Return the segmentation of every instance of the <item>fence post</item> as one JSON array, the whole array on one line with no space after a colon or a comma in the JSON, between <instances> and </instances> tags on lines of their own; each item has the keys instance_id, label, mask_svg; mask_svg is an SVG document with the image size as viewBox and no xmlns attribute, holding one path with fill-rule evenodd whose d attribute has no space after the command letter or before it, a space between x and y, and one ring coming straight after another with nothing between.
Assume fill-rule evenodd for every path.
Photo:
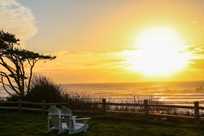
<instances>
[{"instance_id":1,"label":"fence post","mask_svg":"<svg viewBox=\"0 0 204 136\"><path fill-rule=\"evenodd\" d=\"M42 100L42 106L41 104L42 109L43 113L46 108L46 101L44 100Z\"/></svg>"},{"instance_id":2,"label":"fence post","mask_svg":"<svg viewBox=\"0 0 204 136\"><path fill-rule=\"evenodd\" d=\"M20 98L18 101L18 111L22 111L22 100Z\"/></svg>"},{"instance_id":3,"label":"fence post","mask_svg":"<svg viewBox=\"0 0 204 136\"><path fill-rule=\"evenodd\" d=\"M102 100L102 104L103 112L106 112L106 99L104 97Z\"/></svg>"},{"instance_id":4,"label":"fence post","mask_svg":"<svg viewBox=\"0 0 204 136\"><path fill-rule=\"evenodd\" d=\"M197 101L195 102L194 103L194 116L197 121L200 117L199 112L199 102Z\"/></svg>"},{"instance_id":5,"label":"fence post","mask_svg":"<svg viewBox=\"0 0 204 136\"><path fill-rule=\"evenodd\" d=\"M148 100L146 98L143 103L144 105L144 109L145 115L148 115L149 113Z\"/></svg>"}]
</instances>

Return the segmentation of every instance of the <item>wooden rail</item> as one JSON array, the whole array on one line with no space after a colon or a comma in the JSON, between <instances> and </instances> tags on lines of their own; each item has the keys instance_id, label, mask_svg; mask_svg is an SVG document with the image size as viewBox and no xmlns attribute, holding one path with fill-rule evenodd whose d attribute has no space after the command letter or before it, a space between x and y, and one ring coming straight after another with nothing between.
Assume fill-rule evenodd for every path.
<instances>
[{"instance_id":1,"label":"wooden rail","mask_svg":"<svg viewBox=\"0 0 204 136\"><path fill-rule=\"evenodd\" d=\"M164 115L169 116L173 116L169 113L162 114L163 111L168 111L169 109L173 111L176 109L185 110L192 110L191 114L185 116L198 120L201 118L199 117L204 117L204 107L200 106L198 101L194 102L192 106L186 105L181 105L153 104L149 103L148 100L144 100L143 103L121 103L107 102L107 100L102 98L101 102L92 102L88 101L79 103L74 102L70 103L71 102L63 103L46 103L45 101L41 102L36 102L20 101L22 100L16 101L0 101L0 109L10 110L27 111L43 111L43 112L47 111L48 107L52 105L56 105L58 106L65 105L69 107L73 108L73 110L82 111L83 107L86 107L85 110L90 111L95 111L96 109L101 111L104 112L135 112L135 113L139 111L145 115L149 115L154 114L164 116ZM184 116L179 113L174 115L176 116ZM117 108L122 109L124 110L116 110ZM91 106L94 105L95 107Z\"/></svg>"}]
</instances>

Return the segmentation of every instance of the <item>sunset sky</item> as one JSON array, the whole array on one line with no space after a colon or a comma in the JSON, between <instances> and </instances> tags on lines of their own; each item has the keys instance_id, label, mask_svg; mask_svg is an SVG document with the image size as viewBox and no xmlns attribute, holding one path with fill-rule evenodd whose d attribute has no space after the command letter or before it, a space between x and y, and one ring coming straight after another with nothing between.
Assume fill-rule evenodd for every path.
<instances>
[{"instance_id":1,"label":"sunset sky","mask_svg":"<svg viewBox=\"0 0 204 136\"><path fill-rule=\"evenodd\" d=\"M25 48L45 53L56 55L57 59L51 62L41 63L35 69L36 73L41 73L47 76L54 81L61 83L76 83L109 82L134 82L158 80L168 80L185 81L204 80L204 0L0 0L0 27L4 30L15 34L22 39L21 42ZM164 38L172 40L174 44L182 44L182 49L173 46L172 53L164 52L171 49L171 47L163 48L164 42L159 45L155 45L151 40L151 35L157 35L154 37L160 39ZM155 69L155 64L144 66L151 56L147 56L153 50L158 55L161 46L164 55L163 60L161 60L162 56L158 56L159 61L156 58L149 61L162 62L162 64L157 66L164 69ZM150 41L140 48L138 41L143 42ZM144 53L140 61L137 57L140 52ZM165 66L174 67L168 70L171 74L165 75L168 71ZM146 67L152 67L154 74L149 76L148 73L153 71ZM185 50L185 53L180 53L181 50ZM168 62L167 66L161 65ZM164 57L167 53L171 55ZM166 73L163 76L162 70ZM152 49L149 53L147 49ZM178 66L182 63L182 68Z\"/></svg>"}]
</instances>

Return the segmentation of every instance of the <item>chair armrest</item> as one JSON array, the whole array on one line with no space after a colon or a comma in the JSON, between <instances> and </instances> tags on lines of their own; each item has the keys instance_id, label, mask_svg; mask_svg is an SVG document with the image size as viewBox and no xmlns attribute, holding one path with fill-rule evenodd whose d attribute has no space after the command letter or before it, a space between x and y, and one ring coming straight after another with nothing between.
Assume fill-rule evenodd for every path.
<instances>
[{"instance_id":1,"label":"chair armrest","mask_svg":"<svg viewBox=\"0 0 204 136\"><path fill-rule=\"evenodd\" d=\"M90 120L92 118L89 117L85 117L87 118L77 118L75 119L79 121L82 120Z\"/></svg>"}]
</instances>

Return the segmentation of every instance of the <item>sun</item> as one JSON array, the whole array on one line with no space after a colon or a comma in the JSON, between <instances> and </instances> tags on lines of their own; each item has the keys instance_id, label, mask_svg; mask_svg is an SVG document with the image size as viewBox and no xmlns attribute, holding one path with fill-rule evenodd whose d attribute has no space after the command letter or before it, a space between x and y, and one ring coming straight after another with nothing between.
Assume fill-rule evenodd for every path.
<instances>
[{"instance_id":1,"label":"sun","mask_svg":"<svg viewBox=\"0 0 204 136\"><path fill-rule=\"evenodd\" d=\"M186 45L184 41L178 32L171 28L167 27L155 27L144 30L137 35L137 36L135 44L136 49L133 51L126 52L125 58L127 63L130 70L136 71L147 76L168 76L174 74L183 70L190 63L192 55L191 54L187 49Z\"/></svg>"}]
</instances>

